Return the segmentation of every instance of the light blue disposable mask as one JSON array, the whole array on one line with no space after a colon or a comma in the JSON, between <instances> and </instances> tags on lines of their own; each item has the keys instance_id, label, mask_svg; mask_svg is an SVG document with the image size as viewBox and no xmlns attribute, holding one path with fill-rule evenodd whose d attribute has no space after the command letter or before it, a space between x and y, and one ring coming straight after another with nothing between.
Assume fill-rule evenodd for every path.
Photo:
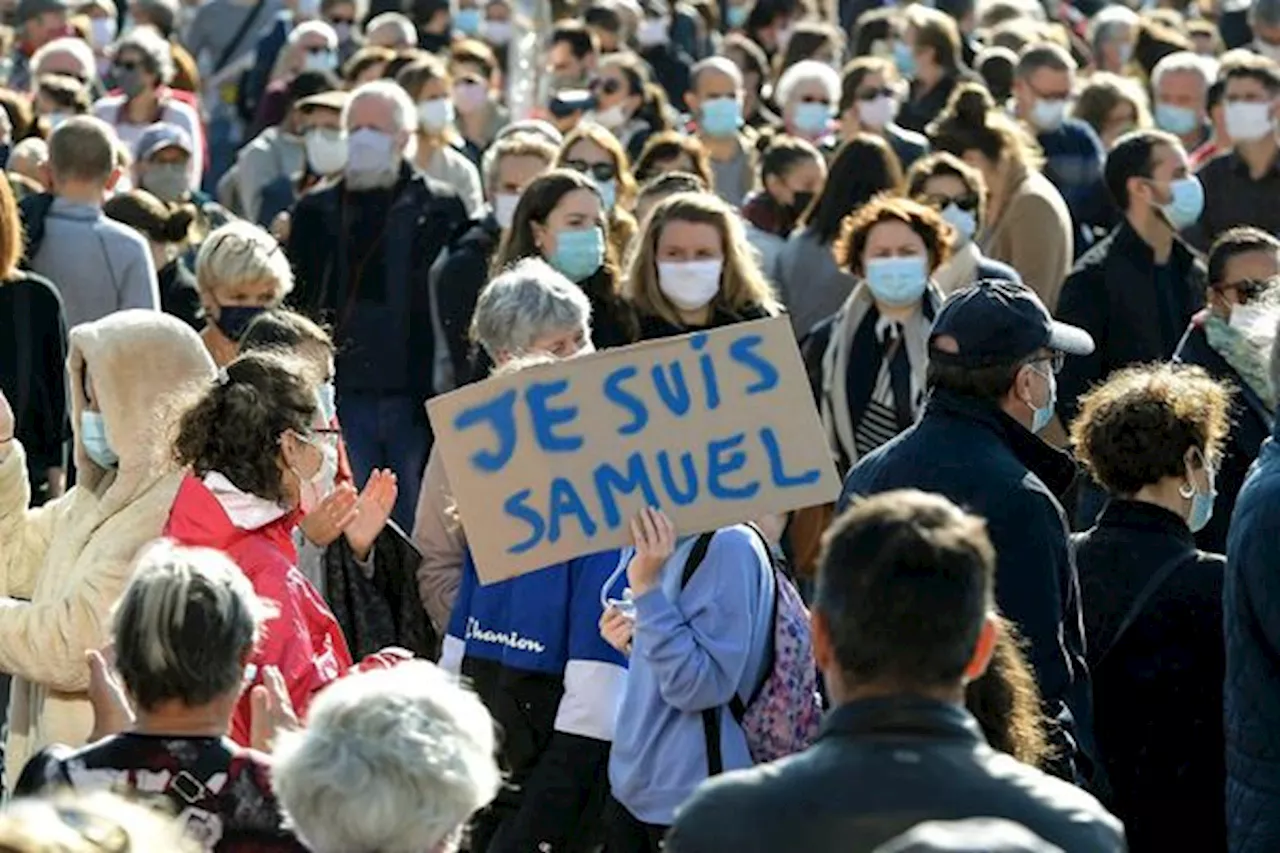
<instances>
[{"instance_id":1,"label":"light blue disposable mask","mask_svg":"<svg viewBox=\"0 0 1280 853\"><path fill-rule=\"evenodd\" d=\"M742 121L742 106L736 97L719 97L704 101L701 106L701 128L704 132L713 137L730 137L737 133Z\"/></svg>"},{"instance_id":2,"label":"light blue disposable mask","mask_svg":"<svg viewBox=\"0 0 1280 853\"><path fill-rule=\"evenodd\" d=\"M556 269L572 281L578 283L588 278L601 268L604 260L604 237L602 229L597 226L584 229L558 231L556 235L556 248L547 260Z\"/></svg>"},{"instance_id":3,"label":"light blue disposable mask","mask_svg":"<svg viewBox=\"0 0 1280 853\"><path fill-rule=\"evenodd\" d=\"M1212 517L1217 494L1216 485L1216 472L1206 464L1205 468L1208 479L1208 491L1201 492L1192 487L1191 506L1187 521L1188 527L1192 533L1196 533L1203 529ZM1188 473L1188 484L1192 481Z\"/></svg>"},{"instance_id":4,"label":"light blue disposable mask","mask_svg":"<svg viewBox=\"0 0 1280 853\"><path fill-rule=\"evenodd\" d=\"M332 381L323 383L318 390L320 401L320 409L325 424L330 426L335 420L337 415L336 408L336 396L335 387Z\"/></svg>"},{"instance_id":5,"label":"light blue disposable mask","mask_svg":"<svg viewBox=\"0 0 1280 853\"><path fill-rule=\"evenodd\" d=\"M906 257L877 258L866 261L865 280L874 297L884 304L897 307L907 306L918 302L925 291L929 279L924 256L904 256Z\"/></svg>"},{"instance_id":6,"label":"light blue disposable mask","mask_svg":"<svg viewBox=\"0 0 1280 853\"><path fill-rule=\"evenodd\" d=\"M348 133L346 171L360 173L372 173L384 170L394 163L394 140L391 135L371 128L361 128Z\"/></svg>"},{"instance_id":7,"label":"light blue disposable mask","mask_svg":"<svg viewBox=\"0 0 1280 853\"><path fill-rule=\"evenodd\" d=\"M828 104L813 102L803 102L796 105L793 114L793 122L797 131L811 137L821 136L827 131L831 117L831 111Z\"/></svg>"},{"instance_id":8,"label":"light blue disposable mask","mask_svg":"<svg viewBox=\"0 0 1280 853\"><path fill-rule=\"evenodd\" d=\"M452 16L453 28L466 35L473 36L479 32L482 20L481 10L477 8L458 9Z\"/></svg>"},{"instance_id":9,"label":"light blue disposable mask","mask_svg":"<svg viewBox=\"0 0 1280 853\"><path fill-rule=\"evenodd\" d=\"M1196 176L1188 177L1170 182L1172 199L1170 203L1160 206L1174 227L1180 230L1188 227L1196 222L1203 211L1205 200L1204 188Z\"/></svg>"},{"instance_id":10,"label":"light blue disposable mask","mask_svg":"<svg viewBox=\"0 0 1280 853\"><path fill-rule=\"evenodd\" d=\"M602 204L606 212L611 212L614 208L616 204L617 194L617 183L616 179L611 179L607 181L595 181L596 187L601 198Z\"/></svg>"},{"instance_id":11,"label":"light blue disposable mask","mask_svg":"<svg viewBox=\"0 0 1280 853\"><path fill-rule=\"evenodd\" d=\"M1182 136L1190 133L1197 128L1199 121L1196 111L1192 109L1161 102L1157 102L1155 108L1155 120L1158 127L1167 132Z\"/></svg>"},{"instance_id":12,"label":"light blue disposable mask","mask_svg":"<svg viewBox=\"0 0 1280 853\"><path fill-rule=\"evenodd\" d=\"M1033 419L1030 429L1031 433L1038 433L1046 427L1053 417L1056 405L1056 377L1052 370L1043 371L1038 367L1032 364L1031 369L1046 380L1048 395L1044 406L1038 408L1033 406ZM1033 405L1028 402L1029 406Z\"/></svg>"},{"instance_id":13,"label":"light blue disposable mask","mask_svg":"<svg viewBox=\"0 0 1280 853\"><path fill-rule=\"evenodd\" d=\"M895 40L893 47L893 60L898 71L903 78L914 78L917 69L914 54L910 46L901 40Z\"/></svg>"},{"instance_id":14,"label":"light blue disposable mask","mask_svg":"<svg viewBox=\"0 0 1280 853\"><path fill-rule=\"evenodd\" d=\"M726 12L726 22L730 29L740 29L745 26L747 20L750 12L750 7L746 5L739 5L737 6L729 6Z\"/></svg>"},{"instance_id":15,"label":"light blue disposable mask","mask_svg":"<svg viewBox=\"0 0 1280 853\"><path fill-rule=\"evenodd\" d=\"M109 444L105 431L105 423L101 412L81 411L80 422L80 441L90 459L96 464L105 469L115 468L119 462L119 457Z\"/></svg>"},{"instance_id":16,"label":"light blue disposable mask","mask_svg":"<svg viewBox=\"0 0 1280 853\"><path fill-rule=\"evenodd\" d=\"M954 203L949 203L941 212L941 217L956 229L961 239L960 243L961 247L972 240L977 228L977 221L975 213L962 209Z\"/></svg>"}]
</instances>

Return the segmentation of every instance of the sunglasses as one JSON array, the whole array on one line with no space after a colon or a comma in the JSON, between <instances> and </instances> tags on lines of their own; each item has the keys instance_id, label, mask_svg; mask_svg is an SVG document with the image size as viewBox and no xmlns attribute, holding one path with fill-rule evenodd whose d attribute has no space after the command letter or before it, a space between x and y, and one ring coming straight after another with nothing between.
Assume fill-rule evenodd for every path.
<instances>
[{"instance_id":1,"label":"sunglasses","mask_svg":"<svg viewBox=\"0 0 1280 853\"><path fill-rule=\"evenodd\" d=\"M1236 282L1217 284L1213 285L1213 289L1220 293L1233 290L1246 301L1251 301L1259 295L1280 283L1280 279L1273 278L1264 280L1254 279L1247 279Z\"/></svg>"},{"instance_id":2,"label":"sunglasses","mask_svg":"<svg viewBox=\"0 0 1280 853\"><path fill-rule=\"evenodd\" d=\"M617 169L614 164L606 162L589 163L582 160L567 160L563 163L565 167L583 174L588 174L598 181L606 181L613 180L617 175Z\"/></svg>"},{"instance_id":3,"label":"sunglasses","mask_svg":"<svg viewBox=\"0 0 1280 853\"><path fill-rule=\"evenodd\" d=\"M116 71L121 71L129 73L139 70L141 66L139 62L133 61L116 61L113 66Z\"/></svg>"},{"instance_id":4,"label":"sunglasses","mask_svg":"<svg viewBox=\"0 0 1280 853\"><path fill-rule=\"evenodd\" d=\"M895 91L887 86L882 87L867 89L857 92L856 98L861 101L871 101L881 97L889 97L891 98L895 96Z\"/></svg>"},{"instance_id":5,"label":"sunglasses","mask_svg":"<svg viewBox=\"0 0 1280 853\"><path fill-rule=\"evenodd\" d=\"M923 200L926 204L940 211L944 209L950 204L954 204L962 210L975 213L979 205L979 196L972 194L968 194L963 196L951 197L944 195L926 195Z\"/></svg>"},{"instance_id":6,"label":"sunglasses","mask_svg":"<svg viewBox=\"0 0 1280 853\"><path fill-rule=\"evenodd\" d=\"M606 95L611 96L619 93L622 89L622 83L618 80L614 78L599 78L591 82L591 90Z\"/></svg>"}]
</instances>

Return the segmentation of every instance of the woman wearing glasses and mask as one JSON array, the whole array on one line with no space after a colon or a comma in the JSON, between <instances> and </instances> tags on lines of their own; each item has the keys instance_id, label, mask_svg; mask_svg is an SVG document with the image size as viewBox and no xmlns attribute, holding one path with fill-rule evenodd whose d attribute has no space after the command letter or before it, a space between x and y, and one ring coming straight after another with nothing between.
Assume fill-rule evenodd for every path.
<instances>
[{"instance_id":1,"label":"woman wearing glasses and mask","mask_svg":"<svg viewBox=\"0 0 1280 853\"><path fill-rule=\"evenodd\" d=\"M1232 433L1224 444L1212 519L1196 535L1197 545L1204 550L1225 554L1228 528L1238 494L1263 441L1270 435L1277 398L1270 371L1272 349L1280 317L1280 240L1257 228L1243 227L1226 231L1212 245L1208 258L1209 286L1206 293L1206 308L1194 316L1174 355L1174 361L1201 366L1212 377L1229 383L1239 391L1234 397L1231 411Z\"/></svg>"},{"instance_id":2,"label":"woman wearing glasses and mask","mask_svg":"<svg viewBox=\"0 0 1280 853\"><path fill-rule=\"evenodd\" d=\"M938 153L926 157L915 164L907 174L907 194L912 199L933 208L952 227L955 237L951 258L936 271L933 278L944 296L981 280L1000 279L1022 283L1021 277L1013 267L985 256L978 247L976 237L983 227L987 196L983 175L950 153Z\"/></svg>"},{"instance_id":3,"label":"woman wearing glasses and mask","mask_svg":"<svg viewBox=\"0 0 1280 853\"><path fill-rule=\"evenodd\" d=\"M1223 688L1225 674L1222 601L1225 558L1197 550L1193 534L1203 529L1214 512L1215 467L1229 428L1229 390L1197 367L1160 364L1123 369L1084 395L1070 433L1076 457L1111 498L1094 527L1073 537L1089 671L1092 677L1095 738L1114 795L1108 805L1124 823L1131 850L1225 850Z\"/></svg>"},{"instance_id":4,"label":"woman wearing glasses and mask","mask_svg":"<svg viewBox=\"0 0 1280 853\"><path fill-rule=\"evenodd\" d=\"M301 517L321 504L333 489L338 466L337 431L326 424L321 401L305 361L251 351L228 364L181 419L173 453L179 463L190 468L172 508L164 534L182 545L213 548L228 553L248 578L259 596L274 603L276 611L265 623L245 675L248 684L259 683L267 666L278 669L298 716L303 716L314 694L351 668L351 657L337 621L317 590L299 571L293 533ZM250 743L250 705L246 689L232 717L231 738L244 746Z\"/></svg>"}]
</instances>

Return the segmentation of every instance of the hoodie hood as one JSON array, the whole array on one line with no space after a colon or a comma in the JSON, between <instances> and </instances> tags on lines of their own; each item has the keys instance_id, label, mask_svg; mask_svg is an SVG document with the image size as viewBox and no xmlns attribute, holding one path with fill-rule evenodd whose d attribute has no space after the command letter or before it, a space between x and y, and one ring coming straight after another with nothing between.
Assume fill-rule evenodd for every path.
<instances>
[{"instance_id":1,"label":"hoodie hood","mask_svg":"<svg viewBox=\"0 0 1280 853\"><path fill-rule=\"evenodd\" d=\"M68 383L72 393L72 420L78 483L97 494L105 506L123 506L177 466L172 453L172 440L177 421L195 394L215 377L215 367L206 349L193 329L175 318L153 310L127 310L73 328L69 335ZM91 378L108 442L120 459L114 471L100 467L85 452L80 434L80 417L86 406L85 375Z\"/></svg>"}]
</instances>

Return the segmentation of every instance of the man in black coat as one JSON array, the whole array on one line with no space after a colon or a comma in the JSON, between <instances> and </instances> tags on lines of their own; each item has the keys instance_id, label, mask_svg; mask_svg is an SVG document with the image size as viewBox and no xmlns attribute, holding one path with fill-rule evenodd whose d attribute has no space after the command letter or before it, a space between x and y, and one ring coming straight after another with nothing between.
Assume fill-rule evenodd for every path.
<instances>
[{"instance_id":1,"label":"man in black coat","mask_svg":"<svg viewBox=\"0 0 1280 853\"><path fill-rule=\"evenodd\" d=\"M997 640L993 587L996 557L982 519L964 512L942 496L897 490L861 502L833 524L819 574L812 622L814 653L835 706L813 747L774 764L726 774L704 783L679 813L666 841L667 853L804 851L818 853L872 850L922 821L984 817L1010 819L1061 850L1100 853L1125 850L1122 826L1090 794L992 749L964 705L965 684L983 674Z\"/></svg>"},{"instance_id":2,"label":"man in black coat","mask_svg":"<svg viewBox=\"0 0 1280 853\"><path fill-rule=\"evenodd\" d=\"M1053 321L1033 290L994 279L953 293L937 317L930 339L928 382L931 392L919 421L892 441L860 460L846 478L842 502L895 489L916 488L941 494L987 519L988 529L998 554L997 581L999 610L1019 626L1049 715L1061 724L1053 735L1060 763L1053 770L1066 778L1091 779L1093 768L1091 704L1076 570L1067 548L1067 525L1059 499L1076 476L1072 461L1034 435L1048 423L1053 413L1056 374L1066 355L1083 356L1092 351L1093 343L1082 330Z\"/></svg>"},{"instance_id":3,"label":"man in black coat","mask_svg":"<svg viewBox=\"0 0 1280 853\"><path fill-rule=\"evenodd\" d=\"M373 469L392 469L400 479L393 517L405 530L412 526L414 507L432 438L424 404L436 391L433 381L434 330L428 276L435 258L469 219L453 188L417 173L403 155L417 124L416 109L407 94L391 81L376 81L353 91L345 116L350 159L340 182L305 196L296 204L286 251L297 275L292 304L332 326L336 351L336 384L339 415L356 479L362 485Z\"/></svg>"},{"instance_id":4,"label":"man in black coat","mask_svg":"<svg viewBox=\"0 0 1280 853\"><path fill-rule=\"evenodd\" d=\"M1058 413L1065 427L1075 417L1079 395L1115 370L1136 363L1170 359L1192 315L1202 307L1207 280L1204 265L1196 253L1176 233L1199 217L1205 193L1196 178L1189 174L1186 154L1177 138L1161 131L1140 131L1123 137L1108 154L1104 174L1108 190L1125 218L1109 235L1083 255L1064 284L1056 311L1059 320L1085 329L1097 343L1093 354L1068 361L1059 378Z\"/></svg>"}]
</instances>

